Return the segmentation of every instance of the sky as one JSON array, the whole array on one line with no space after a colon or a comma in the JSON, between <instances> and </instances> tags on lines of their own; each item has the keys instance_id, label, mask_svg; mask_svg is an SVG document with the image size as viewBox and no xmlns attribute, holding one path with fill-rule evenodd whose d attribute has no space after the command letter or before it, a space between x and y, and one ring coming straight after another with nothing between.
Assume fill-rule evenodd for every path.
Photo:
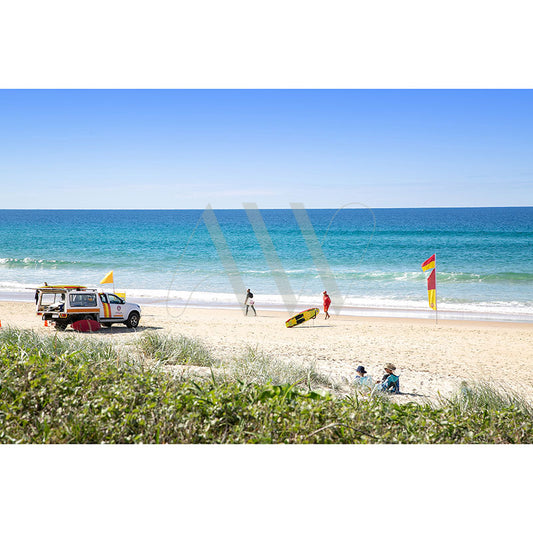
<instances>
[{"instance_id":1,"label":"sky","mask_svg":"<svg viewBox=\"0 0 533 533\"><path fill-rule=\"evenodd\" d=\"M203 209L209 202L215 209L242 208L242 202L256 202L260 208L290 208L290 202L302 202L308 208L337 208L349 203L374 207L533 206L533 90L395 90L391 89L303 90L4 90L0 91L0 208Z\"/></svg>"}]
</instances>

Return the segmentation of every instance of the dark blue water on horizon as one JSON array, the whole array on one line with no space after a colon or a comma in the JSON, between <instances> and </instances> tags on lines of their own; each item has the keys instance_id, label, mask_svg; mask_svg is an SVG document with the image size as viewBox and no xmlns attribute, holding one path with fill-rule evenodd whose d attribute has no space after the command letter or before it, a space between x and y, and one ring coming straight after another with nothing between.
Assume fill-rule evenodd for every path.
<instances>
[{"instance_id":1,"label":"dark blue water on horizon","mask_svg":"<svg viewBox=\"0 0 533 533\"><path fill-rule=\"evenodd\" d=\"M395 314L429 316L425 277L419 265L433 253L437 254L437 288L439 311L454 313L459 317L492 316L533 321L533 207L493 207L489 208L347 209L314 209L307 212L339 289L345 298L345 313L365 314L364 310L373 309L385 314ZM42 284L79 283L95 287L109 270L114 270L116 290L127 290L128 297L158 302L170 297L173 305L191 304L230 307L238 304L202 217L203 210L0 210L0 298L29 297L32 287ZM323 284L294 215L290 209L260 211L290 284L302 308L320 304ZM246 286L254 290L258 307L283 308L283 301L245 210L214 210L222 231Z\"/></svg>"}]
</instances>

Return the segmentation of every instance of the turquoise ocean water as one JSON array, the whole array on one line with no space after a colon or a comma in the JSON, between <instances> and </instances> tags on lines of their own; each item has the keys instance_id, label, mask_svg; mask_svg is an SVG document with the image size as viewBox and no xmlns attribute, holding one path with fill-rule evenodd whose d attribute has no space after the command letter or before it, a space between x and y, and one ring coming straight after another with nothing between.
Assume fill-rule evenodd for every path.
<instances>
[{"instance_id":1,"label":"turquoise ocean water","mask_svg":"<svg viewBox=\"0 0 533 533\"><path fill-rule=\"evenodd\" d=\"M439 315L445 318L478 318L533 321L533 207L506 208L360 209L307 210L309 218L338 287L346 301L337 312L355 315L407 316L434 317L428 307L425 276L419 265L433 253L437 253L437 288ZM30 300L33 294L31 288L42 284L79 283L94 287L110 269L114 271L116 291L125 290L129 298L146 304L166 302L173 307L194 306L234 307L239 304L199 210L135 210L97 211L1 210L0 215L0 299ZM261 210L261 216L301 309L320 304L324 285L293 212L288 210ZM244 210L215 210L220 227L245 285L254 291L258 309L284 309L284 304L261 247Z\"/></svg>"}]
</instances>

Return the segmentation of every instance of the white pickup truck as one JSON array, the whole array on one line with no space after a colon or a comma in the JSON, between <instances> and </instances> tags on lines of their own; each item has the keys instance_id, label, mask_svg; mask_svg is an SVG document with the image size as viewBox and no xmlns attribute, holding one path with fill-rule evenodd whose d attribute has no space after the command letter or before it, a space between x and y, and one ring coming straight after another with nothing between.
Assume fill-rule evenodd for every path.
<instances>
[{"instance_id":1,"label":"white pickup truck","mask_svg":"<svg viewBox=\"0 0 533 533\"><path fill-rule=\"evenodd\" d=\"M40 287L36 289L35 298L37 310L37 315L42 317L42 320L47 320L55 323L56 329L63 330L69 325L79 320L87 319L96 320L104 326L110 327L115 323L121 323L130 328L136 328L140 322L141 310L139 305L127 302L122 298L112 293L99 292L98 289L89 289L83 286L68 285Z\"/></svg>"}]
</instances>

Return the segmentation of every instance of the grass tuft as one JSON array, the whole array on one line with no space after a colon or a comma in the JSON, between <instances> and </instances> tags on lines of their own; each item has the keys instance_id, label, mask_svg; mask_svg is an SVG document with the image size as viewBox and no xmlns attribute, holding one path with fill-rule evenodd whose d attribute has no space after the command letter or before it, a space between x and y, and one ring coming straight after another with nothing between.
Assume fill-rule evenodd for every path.
<instances>
[{"instance_id":1,"label":"grass tuft","mask_svg":"<svg viewBox=\"0 0 533 533\"><path fill-rule=\"evenodd\" d=\"M269 383L276 385L298 383L300 387L305 386L309 389L316 387L336 388L336 384L326 376L317 371L315 363L304 365L290 361L283 361L263 353L256 349L248 347L245 353L232 359L228 364L226 376L233 380L237 380L246 383L264 384Z\"/></svg>"},{"instance_id":2,"label":"grass tuft","mask_svg":"<svg viewBox=\"0 0 533 533\"><path fill-rule=\"evenodd\" d=\"M158 333L149 332L143 334L137 342L137 346L144 357L151 358L165 364L174 365L186 365L203 366L208 367L216 364L217 360L211 356L208 350L203 343L195 339L191 339L184 336L177 337L169 335L162 335Z\"/></svg>"},{"instance_id":3,"label":"grass tuft","mask_svg":"<svg viewBox=\"0 0 533 533\"><path fill-rule=\"evenodd\" d=\"M35 357L39 356L48 357L69 355L72 359L78 356L86 360L114 360L120 357L118 353L110 343L89 338L75 333L57 333L52 336L39 334L31 330L23 330L16 328L9 327L0 329L0 346L9 348L25 357Z\"/></svg>"},{"instance_id":4,"label":"grass tuft","mask_svg":"<svg viewBox=\"0 0 533 533\"><path fill-rule=\"evenodd\" d=\"M533 406L524 398L516 392L507 389L502 386L486 381L481 381L473 384L462 383L459 389L451 398L442 400L443 403L458 412L467 414L470 412L485 410L498 410L509 409L517 411L528 416L533 416Z\"/></svg>"}]
</instances>

